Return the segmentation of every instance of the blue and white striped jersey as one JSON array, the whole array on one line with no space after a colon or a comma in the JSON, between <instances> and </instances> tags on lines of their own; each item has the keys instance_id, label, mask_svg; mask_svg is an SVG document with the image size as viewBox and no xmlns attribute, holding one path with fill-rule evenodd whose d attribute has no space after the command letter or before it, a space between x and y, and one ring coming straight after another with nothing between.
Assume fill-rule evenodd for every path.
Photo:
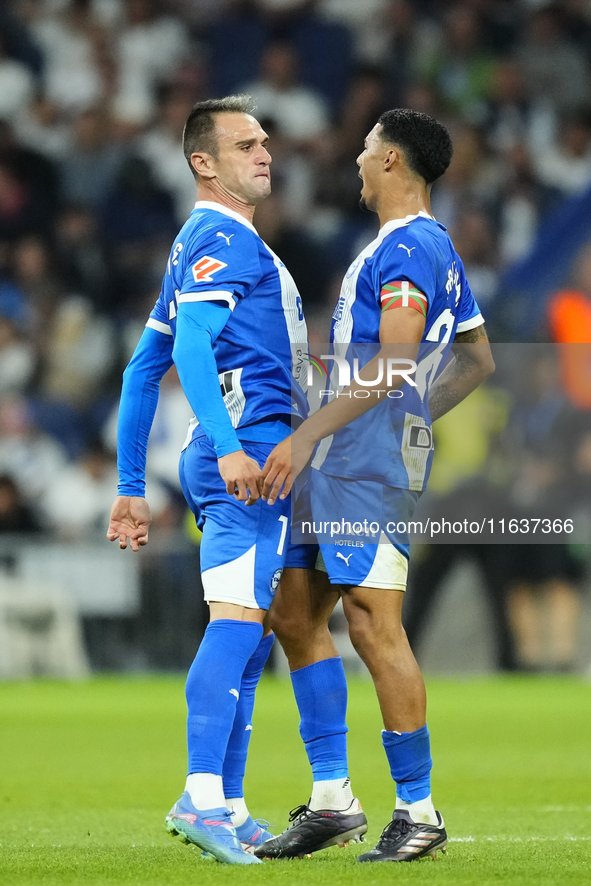
<instances>
[{"instance_id":1,"label":"blue and white striped jersey","mask_svg":"<svg viewBox=\"0 0 591 886\"><path fill-rule=\"evenodd\" d=\"M444 367L455 335L481 325L483 320L466 279L462 263L445 228L424 211L416 215L387 222L373 241L358 256L347 271L333 318L331 341L335 354L345 357L351 368L357 356L361 368L378 352L380 319L385 299L395 298L399 303L408 304L409 292L420 293L415 297L426 315L426 323L417 358L416 388L404 382L399 399L385 399L374 408L320 443L311 465L324 473L342 478L377 480L390 486L418 491L425 489L433 455L433 445L428 400L429 387ZM340 390L336 361L326 387L334 392Z\"/></svg>"},{"instance_id":2,"label":"blue and white striped jersey","mask_svg":"<svg viewBox=\"0 0 591 886\"><path fill-rule=\"evenodd\" d=\"M293 279L284 264L262 240L253 225L237 213L217 203L199 201L173 244L159 298L146 325L174 338L179 303L219 302L230 308L232 314L212 346L224 402L239 439L277 442L289 433L289 415L305 418L307 411L305 392L307 384L306 368L303 356L307 351L307 331L300 297ZM188 441L204 434L196 420L192 419ZM199 358L196 353L193 371L199 376ZM279 421L288 422L281 427Z\"/></svg>"}]
</instances>

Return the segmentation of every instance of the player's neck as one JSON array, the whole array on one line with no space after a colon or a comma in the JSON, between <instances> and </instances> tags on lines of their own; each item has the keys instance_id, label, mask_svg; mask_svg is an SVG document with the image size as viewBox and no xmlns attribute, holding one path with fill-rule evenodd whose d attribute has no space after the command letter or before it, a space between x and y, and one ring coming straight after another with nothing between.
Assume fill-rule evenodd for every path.
<instances>
[{"instance_id":1,"label":"player's neck","mask_svg":"<svg viewBox=\"0 0 591 886\"><path fill-rule=\"evenodd\" d=\"M199 183L197 187L197 200L201 201L216 202L232 210L243 217L252 224L255 207L242 201L238 198L223 188L216 178L210 182Z\"/></svg>"},{"instance_id":2,"label":"player's neck","mask_svg":"<svg viewBox=\"0 0 591 886\"><path fill-rule=\"evenodd\" d=\"M414 182L403 188L397 188L389 192L385 191L378 202L377 211L381 227L388 222L397 219L401 219L410 216L418 215L421 211L431 215L430 195L426 189Z\"/></svg>"}]
</instances>

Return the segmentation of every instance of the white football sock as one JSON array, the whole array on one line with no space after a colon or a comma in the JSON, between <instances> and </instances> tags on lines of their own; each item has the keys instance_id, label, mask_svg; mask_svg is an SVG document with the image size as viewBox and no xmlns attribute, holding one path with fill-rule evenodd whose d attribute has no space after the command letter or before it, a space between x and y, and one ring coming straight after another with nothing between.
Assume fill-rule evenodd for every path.
<instances>
[{"instance_id":1,"label":"white football sock","mask_svg":"<svg viewBox=\"0 0 591 886\"><path fill-rule=\"evenodd\" d=\"M203 810L226 807L222 780L222 776L209 773L194 773L187 776L185 789L189 794L194 807L199 810Z\"/></svg>"},{"instance_id":2,"label":"white football sock","mask_svg":"<svg viewBox=\"0 0 591 886\"><path fill-rule=\"evenodd\" d=\"M250 815L249 811L246 805L244 798L225 798L225 804L230 811L234 813L232 816L232 824L237 828L246 822Z\"/></svg>"},{"instance_id":3,"label":"white football sock","mask_svg":"<svg viewBox=\"0 0 591 886\"><path fill-rule=\"evenodd\" d=\"M324 809L331 810L342 811L348 808L354 799L349 778L344 779L342 778L323 781L314 781L313 785L312 794L309 803L309 807L314 810L320 810Z\"/></svg>"},{"instance_id":4,"label":"white football sock","mask_svg":"<svg viewBox=\"0 0 591 886\"><path fill-rule=\"evenodd\" d=\"M439 823L430 794L428 797L414 803L410 803L401 799L397 795L396 800L396 809L405 810L409 813L411 820L417 823L423 823L437 826Z\"/></svg>"}]
</instances>

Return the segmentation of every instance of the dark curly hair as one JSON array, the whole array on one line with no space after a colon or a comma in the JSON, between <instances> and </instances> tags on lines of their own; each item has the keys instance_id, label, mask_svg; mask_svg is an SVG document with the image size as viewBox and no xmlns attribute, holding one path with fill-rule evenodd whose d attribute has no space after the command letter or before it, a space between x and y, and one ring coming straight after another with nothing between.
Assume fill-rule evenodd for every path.
<instances>
[{"instance_id":1,"label":"dark curly hair","mask_svg":"<svg viewBox=\"0 0 591 886\"><path fill-rule=\"evenodd\" d=\"M405 108L397 108L383 113L378 121L382 128L380 135L383 140L402 149L410 169L425 179L427 184L431 184L447 170L453 154L453 147L449 133L443 125L429 115Z\"/></svg>"}]
</instances>

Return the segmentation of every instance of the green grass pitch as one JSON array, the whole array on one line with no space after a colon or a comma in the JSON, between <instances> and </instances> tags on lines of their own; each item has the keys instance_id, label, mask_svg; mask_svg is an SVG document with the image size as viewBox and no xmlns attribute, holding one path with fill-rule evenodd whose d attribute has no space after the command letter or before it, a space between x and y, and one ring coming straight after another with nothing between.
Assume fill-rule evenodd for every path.
<instances>
[{"instance_id":1,"label":"green grass pitch","mask_svg":"<svg viewBox=\"0 0 591 886\"><path fill-rule=\"evenodd\" d=\"M429 681L429 719L435 763L433 795L445 818L451 840L447 856L403 865L355 865L361 846L327 850L305 860L273 862L240 870L201 860L198 849L185 847L165 834L162 818L181 792L185 771L183 680L179 678L110 678L75 685L51 682L0 685L0 882L4 884L137 884L155 886L230 884L383 884L545 884L591 884L591 684L578 679L504 678ZM297 715L288 680L266 678L259 689L247 780L247 797L253 814L268 818L278 829L286 824L288 809L307 800L310 782L306 760L297 732ZM380 718L371 683L359 678L350 680L350 756L353 785L369 817L369 846L390 818L394 792L380 742Z\"/></svg>"}]
</instances>

